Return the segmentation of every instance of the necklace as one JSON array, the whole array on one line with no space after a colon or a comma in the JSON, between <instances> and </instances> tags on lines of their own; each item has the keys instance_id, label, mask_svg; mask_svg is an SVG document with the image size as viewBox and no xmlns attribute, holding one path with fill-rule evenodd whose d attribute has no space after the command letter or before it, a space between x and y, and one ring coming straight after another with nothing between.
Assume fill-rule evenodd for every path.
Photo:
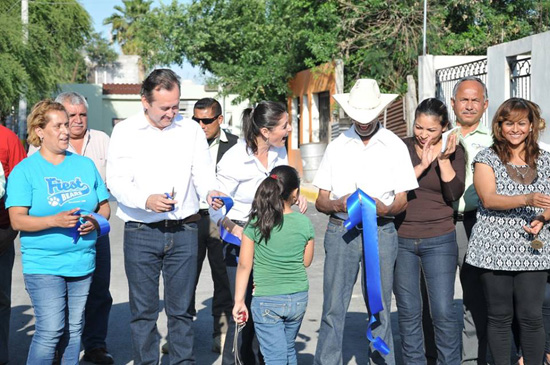
<instances>
[{"instance_id":1,"label":"necklace","mask_svg":"<svg viewBox=\"0 0 550 365\"><path fill-rule=\"evenodd\" d=\"M511 167L516 173L517 177L521 177L522 180L524 180L526 176L530 171L530 167L529 165L519 166L513 164L509 162L506 164ZM519 168L524 169L524 172L521 172Z\"/></svg>"}]
</instances>

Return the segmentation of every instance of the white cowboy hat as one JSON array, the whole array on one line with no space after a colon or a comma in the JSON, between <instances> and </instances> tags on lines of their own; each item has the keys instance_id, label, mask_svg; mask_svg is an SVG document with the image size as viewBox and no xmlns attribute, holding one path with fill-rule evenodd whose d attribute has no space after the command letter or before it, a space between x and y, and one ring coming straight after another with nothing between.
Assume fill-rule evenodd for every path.
<instances>
[{"instance_id":1,"label":"white cowboy hat","mask_svg":"<svg viewBox=\"0 0 550 365\"><path fill-rule=\"evenodd\" d=\"M399 94L381 94L376 80L372 79L358 79L349 93L332 95L333 97L351 119L362 124L367 124L371 122L387 107L388 107Z\"/></svg>"}]
</instances>

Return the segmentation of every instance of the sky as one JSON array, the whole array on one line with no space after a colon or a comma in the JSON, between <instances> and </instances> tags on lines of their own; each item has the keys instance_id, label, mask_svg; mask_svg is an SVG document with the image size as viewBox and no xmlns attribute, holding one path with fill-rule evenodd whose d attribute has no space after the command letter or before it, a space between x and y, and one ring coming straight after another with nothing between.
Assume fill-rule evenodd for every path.
<instances>
[{"instance_id":1,"label":"sky","mask_svg":"<svg viewBox=\"0 0 550 365\"><path fill-rule=\"evenodd\" d=\"M124 6L121 0L78 0L91 16L94 24L95 30L102 34L106 39L110 39L110 26L106 25L103 25L103 20L116 12L113 7L116 5ZM181 66L175 65L170 66L181 78L183 80L188 79L192 80L196 83L204 83L204 78L200 70L187 63ZM155 7L160 5L162 1L154 0L152 6ZM115 47L116 50L120 52L120 47ZM164 3L168 3L166 0Z\"/></svg>"}]
</instances>

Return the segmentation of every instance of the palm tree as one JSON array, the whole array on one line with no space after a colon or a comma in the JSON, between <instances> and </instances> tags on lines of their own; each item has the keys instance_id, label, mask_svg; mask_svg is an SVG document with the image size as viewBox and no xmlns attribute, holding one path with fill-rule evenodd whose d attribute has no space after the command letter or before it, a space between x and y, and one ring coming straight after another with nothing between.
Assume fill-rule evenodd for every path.
<instances>
[{"instance_id":1,"label":"palm tree","mask_svg":"<svg viewBox=\"0 0 550 365\"><path fill-rule=\"evenodd\" d=\"M124 7L118 6L113 7L118 12L105 19L103 23L107 25L111 24L112 41L116 41L121 47L123 54L128 55L132 55L139 54L140 46L139 47L140 39L136 36L139 25L140 18L146 15L150 10L153 0L123 0Z\"/></svg>"}]
</instances>

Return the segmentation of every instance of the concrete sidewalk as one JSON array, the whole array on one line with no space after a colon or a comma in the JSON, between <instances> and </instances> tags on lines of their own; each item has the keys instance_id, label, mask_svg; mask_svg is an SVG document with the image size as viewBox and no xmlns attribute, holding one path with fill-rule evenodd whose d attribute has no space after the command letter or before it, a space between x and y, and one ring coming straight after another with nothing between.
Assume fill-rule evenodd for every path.
<instances>
[{"instance_id":1,"label":"concrete sidewalk","mask_svg":"<svg viewBox=\"0 0 550 365\"><path fill-rule=\"evenodd\" d=\"M124 267L122 244L123 223L115 216L116 203L112 202L113 216L111 220L111 250L112 258L111 291L114 301L111 313L109 333L107 340L109 350L114 357L116 364L133 364L130 334L130 315L128 301L128 290ZM314 224L316 235L316 245L314 262L308 270L310 285L308 309L298 336L296 345L299 363L305 365L312 364L318 336L322 307L322 285L324 256L323 241L328 216L318 213L311 203L307 215ZM19 245L17 241L12 294L12 311L10 335L10 364L24 364L34 329L34 319L29 297L25 290L23 281ZM211 352L212 338L211 296L213 288L208 261L205 260L197 292L197 316L194 324L195 334L195 352L197 364L221 364L221 356ZM368 320L361 292L360 279L356 284L346 319L343 349L344 353L344 364L368 364L365 334ZM399 333L397 325L397 313L393 302L392 309L392 325L394 332L394 341L396 356L400 360ZM164 338L167 331L165 314L162 307L162 285L160 291L161 304L158 323L159 334ZM458 319L462 312L461 300L456 299L454 304ZM169 355L162 355L160 364L169 364ZM455 286L456 297L461 298L459 281ZM309 194L310 187L303 187L303 195ZM82 360L80 364L88 364Z\"/></svg>"}]
</instances>

